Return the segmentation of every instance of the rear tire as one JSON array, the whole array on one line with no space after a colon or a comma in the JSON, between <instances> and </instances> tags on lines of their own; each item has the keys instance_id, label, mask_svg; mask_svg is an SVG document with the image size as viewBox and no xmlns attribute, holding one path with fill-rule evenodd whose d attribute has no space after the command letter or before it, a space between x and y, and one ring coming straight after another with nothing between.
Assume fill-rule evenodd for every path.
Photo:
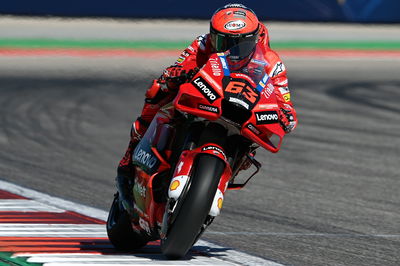
<instances>
[{"instance_id":1,"label":"rear tire","mask_svg":"<svg viewBox=\"0 0 400 266\"><path fill-rule=\"evenodd\" d=\"M179 209L174 211L179 213L170 214L175 216L173 223L168 226L166 238L161 240L161 249L163 254L170 259L178 259L184 257L189 250L194 244L202 230L201 230L209 212L219 183L220 178L224 170L225 165L222 160L212 155L206 154L200 154L197 158L194 167L190 186L184 198L179 200L184 202L178 202Z\"/></svg>"},{"instance_id":2,"label":"rear tire","mask_svg":"<svg viewBox=\"0 0 400 266\"><path fill-rule=\"evenodd\" d=\"M128 251L140 248L146 245L148 241L139 234L134 231L132 227L128 213L119 205L118 193L114 199L111 207L109 213L106 226L107 228L107 234L110 241L117 250Z\"/></svg>"}]
</instances>

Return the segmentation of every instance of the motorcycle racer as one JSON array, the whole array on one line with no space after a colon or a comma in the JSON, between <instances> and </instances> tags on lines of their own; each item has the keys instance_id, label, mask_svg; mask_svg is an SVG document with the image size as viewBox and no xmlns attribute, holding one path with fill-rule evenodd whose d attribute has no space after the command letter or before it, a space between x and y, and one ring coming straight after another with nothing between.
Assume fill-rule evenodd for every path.
<instances>
[{"instance_id":1,"label":"motorcycle racer","mask_svg":"<svg viewBox=\"0 0 400 266\"><path fill-rule=\"evenodd\" d=\"M241 4L228 4L218 9L211 18L210 25L210 33L199 36L183 51L175 63L166 69L160 77L152 82L145 95L145 102L140 117L132 124L130 140L126 153L119 163L116 181L120 202L129 213L133 208L130 190L133 182L132 153L136 145L144 134L153 118L160 108L171 101L176 95L180 85L191 80L194 75L208 60L211 54L218 52L224 52L240 43L245 48L232 52L227 58L239 68L244 67L251 59L252 54L256 47L261 48L268 63L265 67L265 72L269 75L274 86L280 110L278 114L282 126L286 133L293 131L297 124L296 112L291 101L286 68L278 54L270 48L268 30L258 19L254 11Z\"/></svg>"}]
</instances>

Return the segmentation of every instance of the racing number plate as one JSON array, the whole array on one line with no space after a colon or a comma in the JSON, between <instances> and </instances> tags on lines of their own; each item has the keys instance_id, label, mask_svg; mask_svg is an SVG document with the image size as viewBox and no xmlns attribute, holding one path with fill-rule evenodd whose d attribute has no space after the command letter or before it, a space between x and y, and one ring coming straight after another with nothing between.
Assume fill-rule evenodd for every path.
<instances>
[{"instance_id":1,"label":"racing number plate","mask_svg":"<svg viewBox=\"0 0 400 266\"><path fill-rule=\"evenodd\" d=\"M243 79L231 78L229 80L225 80L226 85L224 84L225 92L224 90L225 98L230 102L236 103L249 110L253 109L257 103L260 97L260 95L256 88L255 88L247 81Z\"/></svg>"}]
</instances>

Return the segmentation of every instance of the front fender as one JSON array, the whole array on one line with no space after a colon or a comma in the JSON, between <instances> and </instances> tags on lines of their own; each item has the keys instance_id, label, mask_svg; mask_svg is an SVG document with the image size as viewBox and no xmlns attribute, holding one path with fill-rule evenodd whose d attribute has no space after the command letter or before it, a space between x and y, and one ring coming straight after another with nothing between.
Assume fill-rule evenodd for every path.
<instances>
[{"instance_id":1,"label":"front fender","mask_svg":"<svg viewBox=\"0 0 400 266\"><path fill-rule=\"evenodd\" d=\"M232 174L232 170L228 162L224 151L219 145L211 143L207 143L193 150L184 151L181 155L176 166L169 188L168 193L168 197L176 200L180 197L190 178L192 169L196 159L199 154L210 154L218 158L224 162L225 168L221 177L219 182L218 189L222 195L223 195L227 187L230 178Z\"/></svg>"}]
</instances>

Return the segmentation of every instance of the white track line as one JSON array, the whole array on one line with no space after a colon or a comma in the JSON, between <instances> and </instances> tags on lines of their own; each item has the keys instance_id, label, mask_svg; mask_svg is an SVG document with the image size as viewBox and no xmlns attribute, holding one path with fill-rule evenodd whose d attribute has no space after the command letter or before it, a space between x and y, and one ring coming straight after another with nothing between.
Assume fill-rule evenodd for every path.
<instances>
[{"instance_id":1,"label":"white track line","mask_svg":"<svg viewBox=\"0 0 400 266\"><path fill-rule=\"evenodd\" d=\"M78 204L70 201L64 200L60 198L55 197L30 189L26 188L4 181L0 180L0 189L2 189L18 195L24 196L31 199L44 204L49 205L49 207L57 207L66 210L72 211L86 215L95 218L103 220L107 220L108 213L105 211L87 206Z\"/></svg>"},{"instance_id":2,"label":"white track line","mask_svg":"<svg viewBox=\"0 0 400 266\"><path fill-rule=\"evenodd\" d=\"M37 263L45 263L45 266L55 263L64 265L72 262L74 266L81 264L106 264L110 265L129 264L136 265L149 264L154 265L155 261L159 261L159 265L231 265L238 265L236 264L212 258L200 256L194 258L189 261L182 260L176 261L168 261L160 254L146 254L124 255L109 255L83 254L58 254L21 254L15 257L22 257L31 256L26 262Z\"/></svg>"},{"instance_id":3,"label":"white track line","mask_svg":"<svg viewBox=\"0 0 400 266\"><path fill-rule=\"evenodd\" d=\"M47 262L42 266L78 266L82 265L86 266L91 265L110 265L114 266L123 265L132 265L136 266L143 265L196 265L237 265L239 264L233 264L222 260L216 261L211 261L210 259L207 261L200 261L193 259L189 261L162 261L158 262L157 260L145 261L134 261L136 260L124 261L119 260L113 261L85 261L63 262L65 261L59 262ZM264 263L259 265L269 265Z\"/></svg>"},{"instance_id":4,"label":"white track line","mask_svg":"<svg viewBox=\"0 0 400 266\"><path fill-rule=\"evenodd\" d=\"M66 236L75 237L108 237L104 225L94 224L44 224L12 223L2 223L0 226L0 236L4 237L8 236L33 237L41 237L45 236L58 237L68 237Z\"/></svg>"},{"instance_id":5,"label":"white track line","mask_svg":"<svg viewBox=\"0 0 400 266\"><path fill-rule=\"evenodd\" d=\"M362 234L340 233L296 233L274 232L224 232L212 231L208 231L204 234L227 235L241 235L245 236L245 235L268 236L278 236L301 237L332 237L343 238L355 237L376 238L399 238L400 234Z\"/></svg>"},{"instance_id":6,"label":"white track line","mask_svg":"<svg viewBox=\"0 0 400 266\"><path fill-rule=\"evenodd\" d=\"M201 240L199 240L193 249L196 250L196 246L206 246L211 249L222 250L226 251L220 251L214 256L218 256L218 259L208 252L211 257L196 257L193 259L186 261L182 260L178 261L167 261L169 260L134 263L121 261L116 264L107 262L101 263L100 262L92 263L88 261L73 265L91 266L92 265L107 265L130 264L138 266L139 265L191 265L230 265L234 264L245 265L259 265L274 266L283 265L258 257L249 255L245 253L233 250ZM68 201L13 184L5 181L0 180L0 189L26 197L38 202L54 207L79 213L95 218L106 221L108 213L105 211ZM44 266L61 266L72 265L68 262L57 262L53 263L45 263ZM205 259L210 259L212 260L211 264L209 260L206 263ZM162 254L157 256L162 259Z\"/></svg>"},{"instance_id":7,"label":"white track line","mask_svg":"<svg viewBox=\"0 0 400 266\"><path fill-rule=\"evenodd\" d=\"M142 258L135 256L106 256L102 255L80 256L67 256L63 255L55 256L43 256L45 255L39 256L35 255L27 260L29 262L35 263L58 262L83 262L87 261L94 262L106 262L131 261L129 262L137 261L141 262L146 261L151 261L151 259L146 258Z\"/></svg>"},{"instance_id":8,"label":"white track line","mask_svg":"<svg viewBox=\"0 0 400 266\"><path fill-rule=\"evenodd\" d=\"M20 211L23 209L24 212L53 212L60 213L64 212L64 210L41 203L33 200L17 199L4 199L0 200L0 212L11 211Z\"/></svg>"}]
</instances>

